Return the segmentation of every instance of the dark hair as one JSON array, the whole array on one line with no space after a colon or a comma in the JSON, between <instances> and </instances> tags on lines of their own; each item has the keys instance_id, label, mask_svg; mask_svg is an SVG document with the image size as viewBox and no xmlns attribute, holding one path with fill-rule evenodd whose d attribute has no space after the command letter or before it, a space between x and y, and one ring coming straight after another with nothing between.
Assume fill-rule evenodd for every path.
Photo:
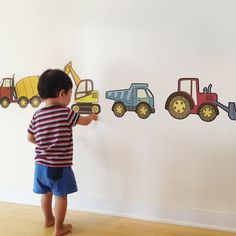
<instances>
[{"instance_id":1,"label":"dark hair","mask_svg":"<svg viewBox=\"0 0 236 236\"><path fill-rule=\"evenodd\" d=\"M43 99L52 98L56 98L59 94L60 91L63 90L67 93L73 86L72 82L70 78L66 73L61 70L57 69L50 69L48 70L47 70L40 76L37 88L38 88L39 96Z\"/></svg>"}]
</instances>

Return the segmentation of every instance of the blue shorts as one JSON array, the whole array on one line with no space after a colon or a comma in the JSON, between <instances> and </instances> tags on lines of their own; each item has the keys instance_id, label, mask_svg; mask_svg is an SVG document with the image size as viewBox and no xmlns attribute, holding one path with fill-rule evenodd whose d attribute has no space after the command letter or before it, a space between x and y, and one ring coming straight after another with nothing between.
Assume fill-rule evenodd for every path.
<instances>
[{"instance_id":1,"label":"blue shorts","mask_svg":"<svg viewBox=\"0 0 236 236\"><path fill-rule=\"evenodd\" d=\"M37 164L35 165L34 182L33 191L36 193L40 194L44 194L50 192L51 192L56 196L63 196L77 191L77 186L75 178L73 171L71 167L50 167L43 165Z\"/></svg>"}]
</instances>

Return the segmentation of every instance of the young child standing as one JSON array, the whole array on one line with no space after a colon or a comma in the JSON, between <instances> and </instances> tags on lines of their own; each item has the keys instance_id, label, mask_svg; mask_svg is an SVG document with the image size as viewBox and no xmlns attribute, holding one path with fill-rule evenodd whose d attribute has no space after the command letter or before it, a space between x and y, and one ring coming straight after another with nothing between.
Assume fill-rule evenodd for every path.
<instances>
[{"instance_id":1,"label":"young child standing","mask_svg":"<svg viewBox=\"0 0 236 236\"><path fill-rule=\"evenodd\" d=\"M55 225L53 236L61 236L71 231L72 225L63 223L67 209L67 194L69 194L77 191L77 187L75 177L71 167L73 158L73 150L72 129L76 124L83 125L89 125L93 120L97 120L97 115L93 114L85 116L81 116L66 106L71 102L72 88L73 84L69 76L62 71L56 69L54 70L47 70L40 76L38 84L38 90L40 97L45 101L45 107L40 109L34 114L28 129L28 140L36 145L35 168L33 192L41 194L41 204L45 219L44 227L49 227ZM55 197L55 203L54 216L52 210L52 200L53 194Z\"/></svg>"}]
</instances>

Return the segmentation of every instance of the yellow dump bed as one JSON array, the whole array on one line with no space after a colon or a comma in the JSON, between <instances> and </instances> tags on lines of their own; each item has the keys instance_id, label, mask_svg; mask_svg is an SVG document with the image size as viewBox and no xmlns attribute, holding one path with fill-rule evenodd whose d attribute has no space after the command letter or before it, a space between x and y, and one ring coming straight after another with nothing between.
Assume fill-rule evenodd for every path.
<instances>
[{"instance_id":1,"label":"yellow dump bed","mask_svg":"<svg viewBox=\"0 0 236 236\"><path fill-rule=\"evenodd\" d=\"M38 91L37 88L39 77L37 76L29 76L20 80L16 83L15 88L17 99L19 99L21 97L28 97L26 98L31 99L33 97L38 95Z\"/></svg>"}]
</instances>

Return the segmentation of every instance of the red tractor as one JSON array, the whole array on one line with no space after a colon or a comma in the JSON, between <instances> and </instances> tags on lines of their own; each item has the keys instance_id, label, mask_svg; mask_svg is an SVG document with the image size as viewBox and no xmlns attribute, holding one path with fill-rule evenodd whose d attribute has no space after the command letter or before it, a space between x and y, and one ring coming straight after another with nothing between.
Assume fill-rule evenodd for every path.
<instances>
[{"instance_id":1,"label":"red tractor","mask_svg":"<svg viewBox=\"0 0 236 236\"><path fill-rule=\"evenodd\" d=\"M203 89L203 93L199 92L199 79L195 78L182 78L178 80L178 91L171 94L168 98L166 102L165 107L169 112L171 116L177 119L182 119L186 118L190 114L198 114L200 118L204 121L209 122L214 120L219 113L217 106L215 103L218 99L217 93L211 93L211 89L212 85L211 84Z\"/></svg>"}]
</instances>

